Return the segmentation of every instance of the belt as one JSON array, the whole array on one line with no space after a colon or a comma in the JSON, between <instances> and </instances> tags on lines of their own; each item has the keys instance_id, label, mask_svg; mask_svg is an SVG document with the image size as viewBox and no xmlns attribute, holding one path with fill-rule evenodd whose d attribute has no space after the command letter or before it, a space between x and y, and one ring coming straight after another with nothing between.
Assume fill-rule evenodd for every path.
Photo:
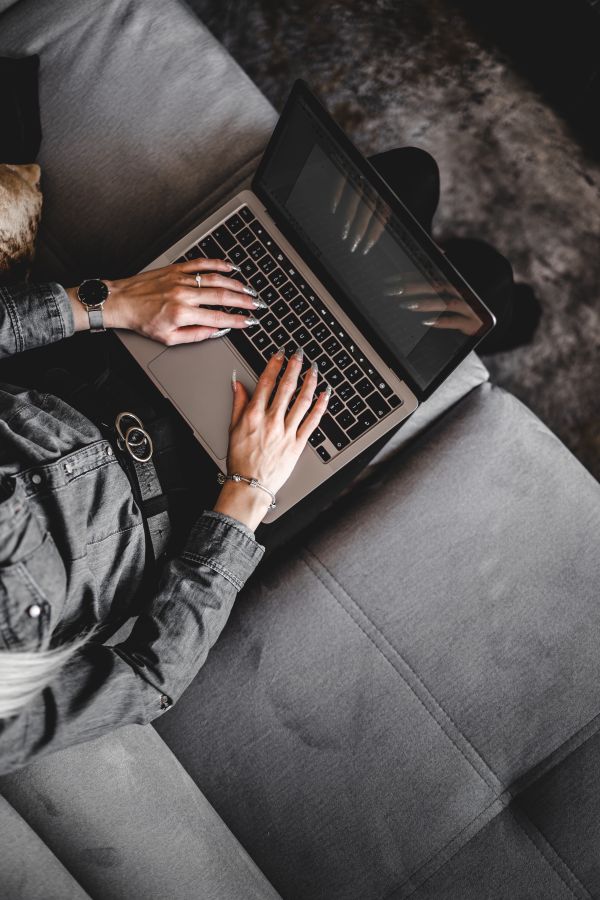
<instances>
[{"instance_id":1,"label":"belt","mask_svg":"<svg viewBox=\"0 0 600 900\"><path fill-rule=\"evenodd\" d=\"M134 413L125 410L118 413L114 423L111 443L130 481L135 498L142 513L147 538L155 560L164 555L170 536L170 523L168 509L168 499L162 488L156 468L153 462L154 443L150 434L139 417Z\"/></svg>"}]
</instances>

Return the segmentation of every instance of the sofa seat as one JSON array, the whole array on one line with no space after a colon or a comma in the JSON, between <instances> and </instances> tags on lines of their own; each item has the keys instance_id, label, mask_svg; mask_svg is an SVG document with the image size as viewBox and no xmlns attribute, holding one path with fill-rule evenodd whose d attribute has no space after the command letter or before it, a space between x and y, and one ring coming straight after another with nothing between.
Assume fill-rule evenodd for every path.
<instances>
[{"instance_id":1,"label":"sofa seat","mask_svg":"<svg viewBox=\"0 0 600 900\"><path fill-rule=\"evenodd\" d=\"M499 388L479 386L385 467L385 479L365 483L323 520L302 550L257 572L202 672L173 709L154 726L277 890L288 900L379 900L383 898L541 898L597 896L600 884L599 786L594 776L600 719L599 582L600 486L531 412Z\"/></svg>"}]
</instances>

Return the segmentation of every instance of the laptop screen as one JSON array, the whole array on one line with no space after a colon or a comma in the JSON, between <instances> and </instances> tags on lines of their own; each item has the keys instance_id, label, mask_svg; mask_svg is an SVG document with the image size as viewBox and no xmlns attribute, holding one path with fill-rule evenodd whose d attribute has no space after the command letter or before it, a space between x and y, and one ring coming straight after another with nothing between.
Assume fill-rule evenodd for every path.
<instances>
[{"instance_id":1,"label":"laptop screen","mask_svg":"<svg viewBox=\"0 0 600 900\"><path fill-rule=\"evenodd\" d=\"M442 255L433 245L424 250L425 234L397 201L390 205L371 181L368 166L356 164L356 150L352 155L301 94L284 110L283 125L275 134L253 186L278 223L285 222L304 246L322 267L339 290L330 292L340 301L340 290L349 303L342 303L360 325L360 316L420 389L425 393L454 361L463 356L490 327L489 314L476 300L465 299L465 286L458 290L434 259Z\"/></svg>"}]
</instances>

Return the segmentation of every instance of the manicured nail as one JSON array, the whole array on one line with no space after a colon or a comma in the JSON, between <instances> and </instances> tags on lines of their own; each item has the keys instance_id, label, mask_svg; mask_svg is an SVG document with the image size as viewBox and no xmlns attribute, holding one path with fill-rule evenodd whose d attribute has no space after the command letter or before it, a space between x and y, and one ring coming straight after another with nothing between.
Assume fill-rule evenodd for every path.
<instances>
[{"instance_id":1,"label":"manicured nail","mask_svg":"<svg viewBox=\"0 0 600 900\"><path fill-rule=\"evenodd\" d=\"M257 297L258 296L256 290L250 287L244 285L243 290L246 294L247 294L253 297Z\"/></svg>"},{"instance_id":2,"label":"manicured nail","mask_svg":"<svg viewBox=\"0 0 600 900\"><path fill-rule=\"evenodd\" d=\"M274 353L275 358L279 360L283 359L284 355L284 349L279 347L275 355Z\"/></svg>"},{"instance_id":3,"label":"manicured nail","mask_svg":"<svg viewBox=\"0 0 600 900\"><path fill-rule=\"evenodd\" d=\"M346 223L343 230L342 235L342 240L346 240L348 237L350 230L350 223Z\"/></svg>"},{"instance_id":4,"label":"manicured nail","mask_svg":"<svg viewBox=\"0 0 600 900\"><path fill-rule=\"evenodd\" d=\"M232 263L229 263L230 269L230 270L234 271L238 273L241 273L241 268L238 266Z\"/></svg>"},{"instance_id":5,"label":"manicured nail","mask_svg":"<svg viewBox=\"0 0 600 900\"><path fill-rule=\"evenodd\" d=\"M354 241L351 247L351 252L354 253L358 247L360 243L360 237L357 237Z\"/></svg>"},{"instance_id":6,"label":"manicured nail","mask_svg":"<svg viewBox=\"0 0 600 900\"><path fill-rule=\"evenodd\" d=\"M437 319L428 319L426 320L422 320L422 324L428 326L432 326L436 323Z\"/></svg>"},{"instance_id":7,"label":"manicured nail","mask_svg":"<svg viewBox=\"0 0 600 900\"><path fill-rule=\"evenodd\" d=\"M215 332L209 336L209 339L218 338L228 333L228 332L232 329L228 327L228 328L221 329Z\"/></svg>"},{"instance_id":8,"label":"manicured nail","mask_svg":"<svg viewBox=\"0 0 600 900\"><path fill-rule=\"evenodd\" d=\"M325 390L324 392L329 400L330 396L331 398L332 391L332 387L328 384L326 384Z\"/></svg>"},{"instance_id":9,"label":"manicured nail","mask_svg":"<svg viewBox=\"0 0 600 900\"><path fill-rule=\"evenodd\" d=\"M401 306L401 308L409 310L417 310L421 307L419 303L403 303L399 305Z\"/></svg>"},{"instance_id":10,"label":"manicured nail","mask_svg":"<svg viewBox=\"0 0 600 900\"><path fill-rule=\"evenodd\" d=\"M258 299L253 301L253 305L255 308L266 309L268 308L268 304L264 301L262 299Z\"/></svg>"},{"instance_id":11,"label":"manicured nail","mask_svg":"<svg viewBox=\"0 0 600 900\"><path fill-rule=\"evenodd\" d=\"M248 326L256 325L259 324L259 320L253 317L249 317L244 320L244 323Z\"/></svg>"},{"instance_id":12,"label":"manicured nail","mask_svg":"<svg viewBox=\"0 0 600 900\"><path fill-rule=\"evenodd\" d=\"M314 361L311 365L311 373L316 377L318 376L319 372L318 365Z\"/></svg>"},{"instance_id":13,"label":"manicured nail","mask_svg":"<svg viewBox=\"0 0 600 900\"><path fill-rule=\"evenodd\" d=\"M385 292L387 297L388 296L399 296L403 295L404 291L402 288L393 288L395 289L388 290Z\"/></svg>"},{"instance_id":14,"label":"manicured nail","mask_svg":"<svg viewBox=\"0 0 600 900\"><path fill-rule=\"evenodd\" d=\"M367 255L370 251L375 245L376 241L372 241L368 243L367 243L362 252L363 256Z\"/></svg>"},{"instance_id":15,"label":"manicured nail","mask_svg":"<svg viewBox=\"0 0 600 900\"><path fill-rule=\"evenodd\" d=\"M233 369L231 378L232 386L232 390L235 392L237 388L237 374L236 369Z\"/></svg>"},{"instance_id":16,"label":"manicured nail","mask_svg":"<svg viewBox=\"0 0 600 900\"><path fill-rule=\"evenodd\" d=\"M294 353L293 355L295 359L299 360L297 361L302 361L304 353L303 349L299 346Z\"/></svg>"}]
</instances>

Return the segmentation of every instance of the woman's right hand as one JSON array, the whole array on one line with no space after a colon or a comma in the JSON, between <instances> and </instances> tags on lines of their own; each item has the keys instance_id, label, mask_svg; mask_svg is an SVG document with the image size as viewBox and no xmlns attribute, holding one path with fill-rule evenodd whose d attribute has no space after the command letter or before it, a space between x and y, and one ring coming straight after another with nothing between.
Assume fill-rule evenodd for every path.
<instances>
[{"instance_id":1,"label":"woman's right hand","mask_svg":"<svg viewBox=\"0 0 600 900\"><path fill-rule=\"evenodd\" d=\"M318 394L317 399L313 402L317 379L317 370L314 364L305 372L302 386L294 403L287 409L297 387L302 361L302 350L298 351L289 359L271 402L269 402L279 373L284 365L284 353L280 350L269 361L259 379L251 399L242 384L234 379L232 383L234 391L227 465L227 471L255 478L275 494L289 478L311 434L317 427L326 408L331 392L329 387ZM270 497L266 492L242 482L226 481L214 509L236 518L254 530L264 517L269 507Z\"/></svg>"}]
</instances>

